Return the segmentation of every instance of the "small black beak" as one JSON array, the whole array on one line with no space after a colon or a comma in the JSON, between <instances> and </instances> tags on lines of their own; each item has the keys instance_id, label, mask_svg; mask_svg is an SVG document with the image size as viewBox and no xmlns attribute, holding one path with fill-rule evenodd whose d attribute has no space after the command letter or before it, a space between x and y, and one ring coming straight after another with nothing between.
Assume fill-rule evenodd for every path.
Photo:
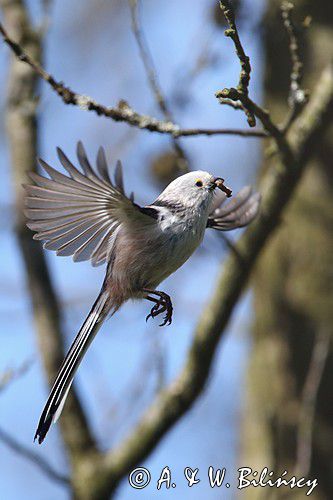
<instances>
[{"instance_id":1,"label":"small black beak","mask_svg":"<svg viewBox=\"0 0 333 500\"><path fill-rule=\"evenodd\" d=\"M224 185L224 179L219 177L215 177L213 181L214 188L217 187L225 193L227 197L231 197L232 195L232 190L228 188L228 187Z\"/></svg>"}]
</instances>

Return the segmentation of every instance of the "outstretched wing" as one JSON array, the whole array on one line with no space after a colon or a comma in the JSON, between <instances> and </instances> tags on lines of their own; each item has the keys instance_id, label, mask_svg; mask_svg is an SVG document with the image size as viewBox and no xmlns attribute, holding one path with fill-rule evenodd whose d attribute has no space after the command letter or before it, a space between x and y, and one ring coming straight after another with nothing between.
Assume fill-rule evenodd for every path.
<instances>
[{"instance_id":1,"label":"outstretched wing","mask_svg":"<svg viewBox=\"0 0 333 500\"><path fill-rule=\"evenodd\" d=\"M259 193L253 193L251 186L245 186L231 201L224 205L226 198L225 194L222 200L218 199L219 205L216 209L216 203L208 219L207 227L222 231L227 231L248 225L257 215L259 210L261 197Z\"/></svg>"},{"instance_id":2,"label":"outstretched wing","mask_svg":"<svg viewBox=\"0 0 333 500\"><path fill-rule=\"evenodd\" d=\"M133 202L133 195L127 198L124 191L122 169L120 162L117 163L114 175L114 183L110 178L103 148L99 148L96 165L98 172L94 171L89 162L82 143L78 142L77 155L82 171L78 170L69 160L61 149L57 149L59 159L69 176L60 173L43 161L39 160L41 166L50 178L34 173L29 174L35 185L24 185L27 192L25 213L28 218L27 226L35 232L34 239L44 241L44 248L56 251L57 255L66 256L73 255L73 261L82 261L90 259L93 266L99 265L105 262L112 246L113 239L122 221L129 217L145 224L152 222L156 222L137 205Z\"/></svg>"}]
</instances>

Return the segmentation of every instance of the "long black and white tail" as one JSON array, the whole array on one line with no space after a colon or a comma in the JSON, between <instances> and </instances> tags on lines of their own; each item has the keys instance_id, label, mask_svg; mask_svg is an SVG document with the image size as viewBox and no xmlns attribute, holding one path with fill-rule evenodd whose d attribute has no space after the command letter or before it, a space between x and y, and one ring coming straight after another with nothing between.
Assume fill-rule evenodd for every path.
<instances>
[{"instance_id":1,"label":"long black and white tail","mask_svg":"<svg viewBox=\"0 0 333 500\"><path fill-rule=\"evenodd\" d=\"M83 357L103 322L110 309L110 297L108 293L102 289L90 312L72 344L61 366L50 393L40 418L34 440L38 439L38 444L42 443L52 423L56 422L61 413L75 374Z\"/></svg>"}]
</instances>

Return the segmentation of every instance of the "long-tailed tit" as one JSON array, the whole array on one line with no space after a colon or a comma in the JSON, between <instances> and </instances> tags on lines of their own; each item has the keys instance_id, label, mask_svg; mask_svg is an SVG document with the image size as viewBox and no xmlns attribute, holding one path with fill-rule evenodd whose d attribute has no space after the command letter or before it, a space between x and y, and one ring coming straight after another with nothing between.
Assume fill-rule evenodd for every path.
<instances>
[{"instance_id":1,"label":"long-tailed tit","mask_svg":"<svg viewBox=\"0 0 333 500\"><path fill-rule=\"evenodd\" d=\"M113 182L110 178L103 148L99 148L96 172L88 161L83 145L78 143L77 154L82 171L75 168L62 151L58 148L59 159L69 176L62 174L40 159L40 164L50 178L34 173L29 174L35 185L26 185L28 227L36 232L35 239L44 241L44 248L56 251L57 255L66 256L72 255L74 261L91 260L93 267L107 262L106 275L100 292L61 366L41 416L35 436L41 444L51 425L60 415L76 371L89 346L106 317L114 314L124 302L132 298L144 298L154 303L147 319L164 313L163 325L172 323L172 305L169 295L155 288L165 279L183 265L202 241L206 228L226 231L244 226L250 223L258 213L260 198L258 193L252 194L251 187L244 187L232 201L220 207L232 193L224 184L223 179L214 177L206 171L194 171L181 176L170 183L152 204L142 207L134 202L133 195L126 197L124 190L121 163L117 163Z\"/></svg>"}]
</instances>

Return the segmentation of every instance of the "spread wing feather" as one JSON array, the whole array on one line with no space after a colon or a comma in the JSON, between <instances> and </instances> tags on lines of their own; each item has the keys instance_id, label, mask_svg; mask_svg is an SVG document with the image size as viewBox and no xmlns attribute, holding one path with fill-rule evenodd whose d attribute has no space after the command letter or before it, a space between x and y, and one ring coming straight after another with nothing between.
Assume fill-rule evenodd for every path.
<instances>
[{"instance_id":1,"label":"spread wing feather","mask_svg":"<svg viewBox=\"0 0 333 500\"><path fill-rule=\"evenodd\" d=\"M101 146L98 151L96 164L97 166L97 170L100 175L102 179L104 179L107 183L112 184L111 178L110 177L107 163L104 150Z\"/></svg>"},{"instance_id":2,"label":"spread wing feather","mask_svg":"<svg viewBox=\"0 0 333 500\"><path fill-rule=\"evenodd\" d=\"M257 215L259 211L261 197L259 193L253 193L251 186L245 186L230 202L224 205L225 197L222 201L221 205L213 210L208 219L207 226L222 231L227 231L248 225Z\"/></svg>"},{"instance_id":3,"label":"spread wing feather","mask_svg":"<svg viewBox=\"0 0 333 500\"><path fill-rule=\"evenodd\" d=\"M111 180L103 148L99 148L96 164L96 173L88 160L83 144L79 142L77 148L77 155L82 171L74 166L60 148L57 148L58 157L68 175L59 172L42 160L38 160L42 168L50 178L31 172L30 177L34 184L24 186L27 192L25 213L28 218L27 226L36 232L33 239L42 240L45 248L56 251L57 255L67 256L73 255L73 261L81 261L91 259L92 265L96 266L105 262L112 245L112 240L122 221L133 215L137 222L145 224L156 222L152 218L141 212L139 207L135 204L132 193L130 199L125 196L121 162L117 163L113 182Z\"/></svg>"}]
</instances>

